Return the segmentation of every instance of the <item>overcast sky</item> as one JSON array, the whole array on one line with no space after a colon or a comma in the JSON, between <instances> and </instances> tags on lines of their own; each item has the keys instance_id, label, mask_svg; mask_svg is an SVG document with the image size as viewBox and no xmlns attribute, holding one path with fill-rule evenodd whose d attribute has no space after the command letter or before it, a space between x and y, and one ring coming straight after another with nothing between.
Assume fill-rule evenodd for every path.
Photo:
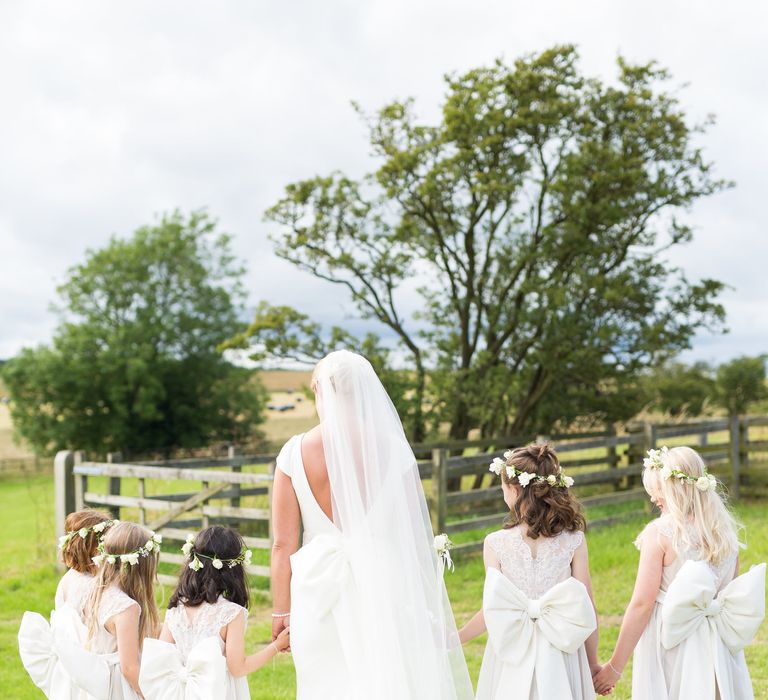
<instances>
[{"instance_id":1,"label":"overcast sky","mask_svg":"<svg viewBox=\"0 0 768 700\"><path fill-rule=\"evenodd\" d=\"M768 190L768 93L765 88L767 5L758 2L586 1L379 0L152 2L0 0L0 359L50 339L56 320L48 308L67 268L82 259L86 248L102 246L113 233L124 236L165 210L206 207L235 238L236 252L247 261L250 299L295 305L327 322L341 322L350 312L345 295L275 259L262 215L289 182L338 169L357 176L371 167L364 130L349 104L354 99L369 111L392 99L414 96L420 116L435 117L444 91L442 75L568 42L579 44L584 71L608 79L615 75L615 57L620 53L635 61L657 60L672 71L686 109L696 119L715 112L718 122L702 140L708 158L716 163L718 175L737 181L737 188L697 204L687 220L696 227L695 241L672 255L690 278L716 277L733 287L724 296L731 333L725 336L699 336L685 359L717 360L768 351L766 200Z\"/></svg>"}]
</instances>

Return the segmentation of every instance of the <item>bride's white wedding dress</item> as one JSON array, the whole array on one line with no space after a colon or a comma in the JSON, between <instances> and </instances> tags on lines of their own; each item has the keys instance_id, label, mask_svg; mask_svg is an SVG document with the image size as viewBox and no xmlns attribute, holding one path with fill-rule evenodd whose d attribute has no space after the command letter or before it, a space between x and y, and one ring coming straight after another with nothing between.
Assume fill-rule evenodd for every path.
<instances>
[{"instance_id":1,"label":"bride's white wedding dress","mask_svg":"<svg viewBox=\"0 0 768 700\"><path fill-rule=\"evenodd\" d=\"M333 509L333 521L326 516L311 491L301 455L301 435L291 438L278 456L277 468L290 477L300 507L303 529L303 545L291 558L291 649L297 672L297 700L468 700L474 696L433 545L433 536L417 466L396 412L369 363L361 357L344 351L330 354L316 370L316 389Z\"/></svg>"}]
</instances>

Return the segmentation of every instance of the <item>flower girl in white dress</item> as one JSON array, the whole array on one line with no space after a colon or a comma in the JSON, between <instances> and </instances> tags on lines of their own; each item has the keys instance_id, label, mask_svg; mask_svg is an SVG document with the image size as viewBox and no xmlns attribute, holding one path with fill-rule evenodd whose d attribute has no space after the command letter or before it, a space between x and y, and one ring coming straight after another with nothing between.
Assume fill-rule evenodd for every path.
<instances>
[{"instance_id":1,"label":"flower girl in white dress","mask_svg":"<svg viewBox=\"0 0 768 700\"><path fill-rule=\"evenodd\" d=\"M182 549L190 561L181 571L177 587L171 597L159 640L146 640L141 664L140 684L146 700L157 698L183 697L187 700L205 700L213 697L223 700L246 700L250 697L246 675L262 666L289 645L289 633L287 629L263 650L249 656L245 656L245 632L248 614L249 590L244 567L249 563L251 554L238 533L228 528L216 525L203 529L196 538L190 535Z\"/></svg>"},{"instance_id":2,"label":"flower girl in white dress","mask_svg":"<svg viewBox=\"0 0 768 700\"><path fill-rule=\"evenodd\" d=\"M57 654L73 681L86 693L86 697L98 700L131 700L141 697L139 685L139 658L145 638L157 636L159 629L159 615L155 600L154 590L161 537L143 527L129 522L120 522L109 528L99 546L99 553L93 558L99 569L89 596L84 604L84 617L87 628L87 638L84 646L57 642Z\"/></svg>"},{"instance_id":3,"label":"flower girl in white dress","mask_svg":"<svg viewBox=\"0 0 768 700\"><path fill-rule=\"evenodd\" d=\"M662 515L647 525L634 544L640 549L640 560L634 592L625 614L615 651L595 679L595 688L604 695L614 687L634 650L632 700L751 700L754 696L742 649L753 639L764 615L765 563L738 577L738 527L717 489L717 480L709 474L699 454L687 446L650 451L644 461L643 484Z\"/></svg>"},{"instance_id":4,"label":"flower girl in white dress","mask_svg":"<svg viewBox=\"0 0 768 700\"><path fill-rule=\"evenodd\" d=\"M57 658L54 639L69 640L83 645L87 634L82 620L84 603L90 593L96 567L91 558L96 554L101 535L113 522L106 513L91 508L69 514L65 521L65 534L58 539L63 564L69 568L58 584L55 596L55 610L51 613L50 624L41 614L27 611L23 616L18 637L22 662L33 681L46 696L69 700L78 697L80 691L74 684Z\"/></svg>"},{"instance_id":5,"label":"flower girl in white dress","mask_svg":"<svg viewBox=\"0 0 768 700\"><path fill-rule=\"evenodd\" d=\"M510 509L510 518L505 528L486 536L484 548L486 575L482 608L459 632L463 644L487 630L489 637L481 668L476 697L481 700L583 700L594 697L592 673L597 671L597 647L598 637L584 533L585 521L579 504L568 490L574 480L564 475L553 447L545 444L533 444L505 452L504 459L495 458L490 470L501 476L504 499Z\"/></svg>"},{"instance_id":6,"label":"flower girl in white dress","mask_svg":"<svg viewBox=\"0 0 768 700\"><path fill-rule=\"evenodd\" d=\"M98 545L106 530L117 522L104 512L93 509L85 509L68 515L65 521L66 534L59 538L59 546L63 563L68 569L58 584L55 595L55 610L60 610L65 605L70 605L82 619L84 606L90 593L97 567L92 558L98 554Z\"/></svg>"}]
</instances>

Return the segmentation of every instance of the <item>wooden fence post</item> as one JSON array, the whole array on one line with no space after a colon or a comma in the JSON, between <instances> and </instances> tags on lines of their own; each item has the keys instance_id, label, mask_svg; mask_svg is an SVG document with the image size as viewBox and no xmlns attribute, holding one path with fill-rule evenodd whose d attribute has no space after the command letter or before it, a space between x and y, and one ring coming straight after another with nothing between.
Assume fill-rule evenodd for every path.
<instances>
[{"instance_id":1,"label":"wooden fence post","mask_svg":"<svg viewBox=\"0 0 768 700\"><path fill-rule=\"evenodd\" d=\"M740 495L740 459L741 455L740 434L740 417L735 415L730 417L730 444L731 462L732 482L730 490L730 494L733 499L739 499Z\"/></svg>"},{"instance_id":2,"label":"wooden fence post","mask_svg":"<svg viewBox=\"0 0 768 700\"><path fill-rule=\"evenodd\" d=\"M231 488L233 495L230 500L231 507L240 507L241 503L240 494L241 488L241 484L231 484ZM237 448L233 444L228 447L228 459L233 460L236 456ZM233 472L242 472L242 465L230 465ZM240 522L230 525L235 529L239 529Z\"/></svg>"},{"instance_id":3,"label":"wooden fence post","mask_svg":"<svg viewBox=\"0 0 768 700\"><path fill-rule=\"evenodd\" d=\"M109 495L120 495L121 491L121 478L117 477L110 477L109 482ZM122 454L118 452L107 453L107 463L120 463L122 460ZM120 506L110 506L109 509L112 518L119 519L120 515Z\"/></svg>"},{"instance_id":4,"label":"wooden fence post","mask_svg":"<svg viewBox=\"0 0 768 700\"><path fill-rule=\"evenodd\" d=\"M65 533L64 523L67 515L75 510L75 486L73 470L75 463L75 454L70 451L59 451L56 455L54 461L55 505L55 524L57 538Z\"/></svg>"},{"instance_id":5,"label":"wooden fence post","mask_svg":"<svg viewBox=\"0 0 768 700\"><path fill-rule=\"evenodd\" d=\"M435 534L439 534L443 533L445 529L447 509L447 466L448 452L445 448L432 449L432 505L431 514L433 530Z\"/></svg>"},{"instance_id":6,"label":"wooden fence post","mask_svg":"<svg viewBox=\"0 0 768 700\"><path fill-rule=\"evenodd\" d=\"M610 468L614 469L618 467L618 456L617 449L615 444L609 444L607 448L607 462ZM609 424L606 430L606 433L609 440L616 437L617 432L614 424Z\"/></svg>"},{"instance_id":7,"label":"wooden fence post","mask_svg":"<svg viewBox=\"0 0 768 700\"><path fill-rule=\"evenodd\" d=\"M740 419L739 435L740 455L740 465L748 470L749 464L749 424L746 416L742 416Z\"/></svg>"}]
</instances>

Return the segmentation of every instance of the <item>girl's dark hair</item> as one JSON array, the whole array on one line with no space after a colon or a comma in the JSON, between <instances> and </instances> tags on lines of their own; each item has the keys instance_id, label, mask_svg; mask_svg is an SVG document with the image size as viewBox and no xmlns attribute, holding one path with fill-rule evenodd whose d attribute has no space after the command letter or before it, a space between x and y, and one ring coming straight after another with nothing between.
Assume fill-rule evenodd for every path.
<instances>
[{"instance_id":1,"label":"girl's dark hair","mask_svg":"<svg viewBox=\"0 0 768 700\"><path fill-rule=\"evenodd\" d=\"M222 595L228 600L244 607L249 608L249 590L244 565L240 563L233 567L226 564L219 570L212 565L212 558L217 557L222 560L238 558L245 545L241 535L232 529L218 525L214 525L200 531L195 539L191 557L196 553L206 556L199 558L204 567L198 571L191 570L187 563L183 565L176 588L169 600L168 608L173 608L180 604L187 606L194 607L206 602L212 604Z\"/></svg>"},{"instance_id":2,"label":"girl's dark hair","mask_svg":"<svg viewBox=\"0 0 768 700\"><path fill-rule=\"evenodd\" d=\"M553 486L545 481L532 481L526 486L521 488L521 492L511 509L504 527L510 528L523 523L527 525L527 534L532 539L536 539L541 535L545 537L553 537L563 531L586 531L586 522L581 505L568 488ZM548 443L533 443L524 447L516 448L508 462L520 470L541 476L557 475L562 471L555 449ZM502 477L506 484L519 484L518 477L508 478L506 470L502 469Z\"/></svg>"}]
</instances>

